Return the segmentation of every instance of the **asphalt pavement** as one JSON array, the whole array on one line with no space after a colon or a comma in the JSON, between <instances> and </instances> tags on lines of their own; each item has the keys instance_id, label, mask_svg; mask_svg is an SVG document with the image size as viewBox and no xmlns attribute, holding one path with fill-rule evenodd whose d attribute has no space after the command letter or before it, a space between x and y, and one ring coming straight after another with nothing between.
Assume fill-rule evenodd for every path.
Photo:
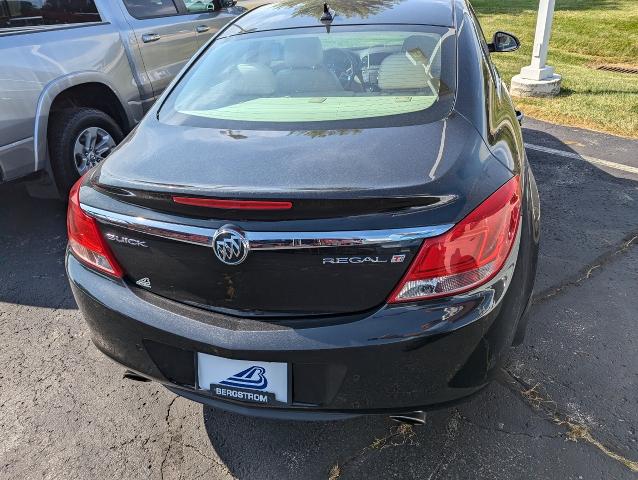
<instances>
[{"instance_id":1,"label":"asphalt pavement","mask_svg":"<svg viewBox=\"0 0 638 480\"><path fill-rule=\"evenodd\" d=\"M527 120L524 134L542 200L542 243L535 298L525 344L512 350L511 359L495 382L468 403L428 414L427 426L410 428L381 417L362 417L347 421L312 423L263 420L222 412L179 398L154 383L137 383L122 379L123 370L96 350L70 292L64 271L65 211L56 202L30 199L21 185L0 185L0 466L0 479L194 479L248 478L253 479L348 479L352 478L627 479L638 478L638 172L638 141Z\"/></svg>"}]
</instances>

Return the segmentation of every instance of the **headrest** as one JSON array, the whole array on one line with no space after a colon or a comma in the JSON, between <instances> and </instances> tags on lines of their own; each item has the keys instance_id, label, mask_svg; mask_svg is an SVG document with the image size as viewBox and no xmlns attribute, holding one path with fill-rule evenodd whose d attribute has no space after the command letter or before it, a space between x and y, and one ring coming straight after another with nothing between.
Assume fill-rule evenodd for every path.
<instances>
[{"instance_id":1,"label":"headrest","mask_svg":"<svg viewBox=\"0 0 638 480\"><path fill-rule=\"evenodd\" d=\"M384 59L380 66L378 80L378 85L382 90L421 89L427 87L426 65L420 61L416 61L412 58L408 57L408 52L404 52L390 55Z\"/></svg>"},{"instance_id":2,"label":"headrest","mask_svg":"<svg viewBox=\"0 0 638 480\"><path fill-rule=\"evenodd\" d=\"M423 55L429 59L433 52L438 42L437 38L427 35L413 35L405 38L403 45L402 50L408 52L414 50L420 50Z\"/></svg>"},{"instance_id":3,"label":"headrest","mask_svg":"<svg viewBox=\"0 0 638 480\"><path fill-rule=\"evenodd\" d=\"M270 65L273 55L273 48L275 44L273 41L262 41L258 43L257 54L257 61L261 63L266 65Z\"/></svg>"},{"instance_id":4,"label":"headrest","mask_svg":"<svg viewBox=\"0 0 638 480\"><path fill-rule=\"evenodd\" d=\"M274 93L276 88L276 82L274 74L270 68L262 64L238 64L235 72L232 76L231 88L233 93L237 95L254 96L259 96L270 95Z\"/></svg>"},{"instance_id":5,"label":"headrest","mask_svg":"<svg viewBox=\"0 0 638 480\"><path fill-rule=\"evenodd\" d=\"M323 47L318 37L298 37L286 39L284 43L284 59L287 66L294 68L308 68L316 66L322 63L323 59Z\"/></svg>"}]
</instances>

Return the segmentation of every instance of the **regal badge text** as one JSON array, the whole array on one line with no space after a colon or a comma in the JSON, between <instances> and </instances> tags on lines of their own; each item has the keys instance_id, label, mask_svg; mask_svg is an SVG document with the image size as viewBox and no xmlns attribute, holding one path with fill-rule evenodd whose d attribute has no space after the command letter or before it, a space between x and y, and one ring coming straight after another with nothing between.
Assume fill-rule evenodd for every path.
<instances>
[{"instance_id":1,"label":"regal badge text","mask_svg":"<svg viewBox=\"0 0 638 480\"><path fill-rule=\"evenodd\" d=\"M324 265L329 264L363 264L394 263L400 263L404 262L406 255L395 255L390 258L386 257L374 256L358 257L360 256L348 257L324 257L322 261Z\"/></svg>"}]
</instances>

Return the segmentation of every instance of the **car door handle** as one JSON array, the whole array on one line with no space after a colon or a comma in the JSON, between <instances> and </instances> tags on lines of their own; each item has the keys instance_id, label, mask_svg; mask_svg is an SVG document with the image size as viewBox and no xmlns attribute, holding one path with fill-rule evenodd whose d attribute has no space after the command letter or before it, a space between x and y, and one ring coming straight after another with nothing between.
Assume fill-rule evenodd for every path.
<instances>
[{"instance_id":1,"label":"car door handle","mask_svg":"<svg viewBox=\"0 0 638 480\"><path fill-rule=\"evenodd\" d=\"M154 42L160 40L161 36L159 34L153 33L149 33L147 34L143 34L142 37L142 41L145 43L149 43Z\"/></svg>"},{"instance_id":2,"label":"car door handle","mask_svg":"<svg viewBox=\"0 0 638 480\"><path fill-rule=\"evenodd\" d=\"M199 33L204 33L209 31L210 29L208 26L204 25L200 25L196 27L196 32Z\"/></svg>"}]
</instances>

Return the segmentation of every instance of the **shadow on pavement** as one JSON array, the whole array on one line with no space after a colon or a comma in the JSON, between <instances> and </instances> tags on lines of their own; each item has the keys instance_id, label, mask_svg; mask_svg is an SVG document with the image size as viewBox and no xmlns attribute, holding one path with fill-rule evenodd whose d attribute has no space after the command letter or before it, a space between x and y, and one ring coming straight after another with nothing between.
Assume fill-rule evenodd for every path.
<instances>
[{"instance_id":1,"label":"shadow on pavement","mask_svg":"<svg viewBox=\"0 0 638 480\"><path fill-rule=\"evenodd\" d=\"M622 241L628 234L638 229L635 194L638 178L610 169L606 171L582 159L568 158L528 149L527 155L537 181L541 202L541 247L535 291L539 293L553 287L578 274L584 267ZM579 154L560 139L541 130L524 128L523 133L525 143L575 154Z\"/></svg>"},{"instance_id":2,"label":"shadow on pavement","mask_svg":"<svg viewBox=\"0 0 638 480\"><path fill-rule=\"evenodd\" d=\"M204 424L214 449L234 477L241 478L313 478L338 478L346 478L356 472L355 478L378 478L373 466L377 461L383 464L384 476L390 469L405 474L408 467L400 459L408 448L413 452L420 452L421 469L424 463L434 468L447 441L446 425L452 413L448 411L429 413L426 426L419 427L408 427L390 420L385 416L364 416L348 420L325 422L307 422L285 421L247 417L203 406Z\"/></svg>"},{"instance_id":3,"label":"shadow on pavement","mask_svg":"<svg viewBox=\"0 0 638 480\"><path fill-rule=\"evenodd\" d=\"M62 202L51 200L43 200L30 198L22 184L0 185L0 302L41 307L72 309L76 307L70 291L64 267L64 257L67 239L66 230L66 207Z\"/></svg>"}]
</instances>

